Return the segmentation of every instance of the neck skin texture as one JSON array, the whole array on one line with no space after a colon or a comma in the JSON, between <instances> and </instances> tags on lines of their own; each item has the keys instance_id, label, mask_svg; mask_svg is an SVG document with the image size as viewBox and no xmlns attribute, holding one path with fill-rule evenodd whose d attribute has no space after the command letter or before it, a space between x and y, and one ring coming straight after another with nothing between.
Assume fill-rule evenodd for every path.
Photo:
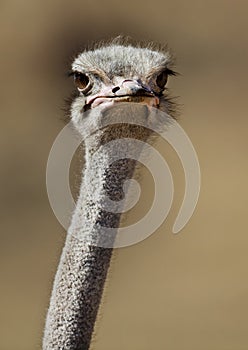
<instances>
[{"instance_id":1,"label":"neck skin texture","mask_svg":"<svg viewBox=\"0 0 248 350\"><path fill-rule=\"evenodd\" d=\"M130 140L125 143L126 150L133 149L132 139L137 139L146 142L152 131L136 125L116 124L105 127L92 134L85 139L85 155L86 163L82 178L80 192L58 268L54 283L50 304L47 316L43 344L43 350L85 350L89 349L99 306L112 255L114 242L120 222L125 195L123 191L123 185L125 181L133 177L138 164L137 160L124 158L114 161L119 148L123 147L121 140L123 138ZM116 210L108 210L108 199L116 206ZM137 159L142 149L133 150ZM143 107L142 111L146 111L142 117L147 118L147 110ZM118 140L117 144L110 145L112 140ZM107 229L112 227L111 234ZM95 157L96 151L99 156Z\"/></svg>"}]
</instances>

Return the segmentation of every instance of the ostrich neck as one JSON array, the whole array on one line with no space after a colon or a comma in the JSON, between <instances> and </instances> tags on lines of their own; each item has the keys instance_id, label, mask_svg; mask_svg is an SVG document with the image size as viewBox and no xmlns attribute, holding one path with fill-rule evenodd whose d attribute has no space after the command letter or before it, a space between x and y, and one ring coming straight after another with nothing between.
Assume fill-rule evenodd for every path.
<instances>
[{"instance_id":1,"label":"ostrich neck","mask_svg":"<svg viewBox=\"0 0 248 350\"><path fill-rule=\"evenodd\" d=\"M126 143L127 147L132 148L131 138L135 137L145 141L149 137L149 132L143 128L137 132L137 128L129 125L115 125L98 132L87 138L85 143L86 149L85 155L86 163L82 178L82 182L76 207L68 233L56 276L46 323L43 345L44 350L56 349L83 350L89 349L95 322L112 254L112 248L105 248L113 246L121 217L119 206L118 212L111 212L103 208L107 197L113 202L117 203L124 198L123 184L126 180L132 178L137 163L134 159L123 158L113 162L113 158L116 154L116 146L104 147L114 139L124 137L130 137L130 143ZM111 228L111 235L105 237L106 228ZM137 159L141 149L136 149ZM96 151L99 156L95 157Z\"/></svg>"}]
</instances>

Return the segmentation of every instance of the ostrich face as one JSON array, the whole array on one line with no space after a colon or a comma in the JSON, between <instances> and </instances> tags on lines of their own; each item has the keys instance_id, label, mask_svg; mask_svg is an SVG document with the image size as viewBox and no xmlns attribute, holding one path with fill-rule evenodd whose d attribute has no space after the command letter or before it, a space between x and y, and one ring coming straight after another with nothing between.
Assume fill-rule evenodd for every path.
<instances>
[{"instance_id":1,"label":"ostrich face","mask_svg":"<svg viewBox=\"0 0 248 350\"><path fill-rule=\"evenodd\" d=\"M79 92L79 95L72 105L72 120L78 124L79 120L82 119L82 114L87 111L103 111L114 105L132 102L140 105L144 105L149 108L154 107L170 114L171 103L167 93L166 85L169 75L176 74L170 69L171 61L169 53L158 52L148 48L143 48L130 46L114 45L110 45L91 51L84 52L77 57L72 65L72 73L74 77L75 84Z\"/></svg>"},{"instance_id":2,"label":"ostrich face","mask_svg":"<svg viewBox=\"0 0 248 350\"><path fill-rule=\"evenodd\" d=\"M165 89L167 81L169 75L175 74L169 67L171 60L169 53L163 53L144 48L138 48L130 46L111 45L92 51L85 52L79 55L72 64L72 74L74 74L75 83L80 95L85 110L93 108L103 103L128 101L133 102L143 102L144 100L148 103L158 107L161 99L165 98Z\"/></svg>"}]
</instances>

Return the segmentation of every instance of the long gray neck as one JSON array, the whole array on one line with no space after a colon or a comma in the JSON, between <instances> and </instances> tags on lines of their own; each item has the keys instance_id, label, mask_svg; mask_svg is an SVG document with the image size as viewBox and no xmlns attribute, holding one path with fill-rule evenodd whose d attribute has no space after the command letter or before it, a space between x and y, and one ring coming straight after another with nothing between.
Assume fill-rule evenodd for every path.
<instances>
[{"instance_id":1,"label":"long gray neck","mask_svg":"<svg viewBox=\"0 0 248 350\"><path fill-rule=\"evenodd\" d=\"M61 349L76 350L85 350L89 349L99 306L111 258L114 241L121 218L121 208L118 201L123 201L123 184L125 180L132 178L137 162L132 159L121 159L111 163L116 156L116 145L112 147L105 147L105 145L116 138L127 137L135 137L137 133L137 127L125 126L113 126L98 132L86 139L86 164L79 196L59 265L55 279L47 317L43 342L43 350ZM110 212L106 205L108 197L112 204L116 202L117 212ZM138 138L143 140L147 139L149 133L143 129ZM132 148L132 141L125 143L126 147ZM137 158L141 149L136 149ZM96 153L100 156L95 157ZM110 228L111 234L108 234Z\"/></svg>"}]
</instances>

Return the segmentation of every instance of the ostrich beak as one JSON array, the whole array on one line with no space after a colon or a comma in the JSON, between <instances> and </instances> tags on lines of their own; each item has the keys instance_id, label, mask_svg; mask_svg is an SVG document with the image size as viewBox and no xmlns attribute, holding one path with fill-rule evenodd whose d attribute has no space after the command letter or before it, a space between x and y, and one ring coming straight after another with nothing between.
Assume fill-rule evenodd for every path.
<instances>
[{"instance_id":1,"label":"ostrich beak","mask_svg":"<svg viewBox=\"0 0 248 350\"><path fill-rule=\"evenodd\" d=\"M84 111L85 110L91 109L103 104L108 107L116 103L125 102L130 102L144 104L150 107L159 107L159 99L152 90L149 86L146 86L137 80L131 80L125 79L120 84L113 86L109 86L104 88L97 94L88 98L84 107Z\"/></svg>"}]
</instances>

